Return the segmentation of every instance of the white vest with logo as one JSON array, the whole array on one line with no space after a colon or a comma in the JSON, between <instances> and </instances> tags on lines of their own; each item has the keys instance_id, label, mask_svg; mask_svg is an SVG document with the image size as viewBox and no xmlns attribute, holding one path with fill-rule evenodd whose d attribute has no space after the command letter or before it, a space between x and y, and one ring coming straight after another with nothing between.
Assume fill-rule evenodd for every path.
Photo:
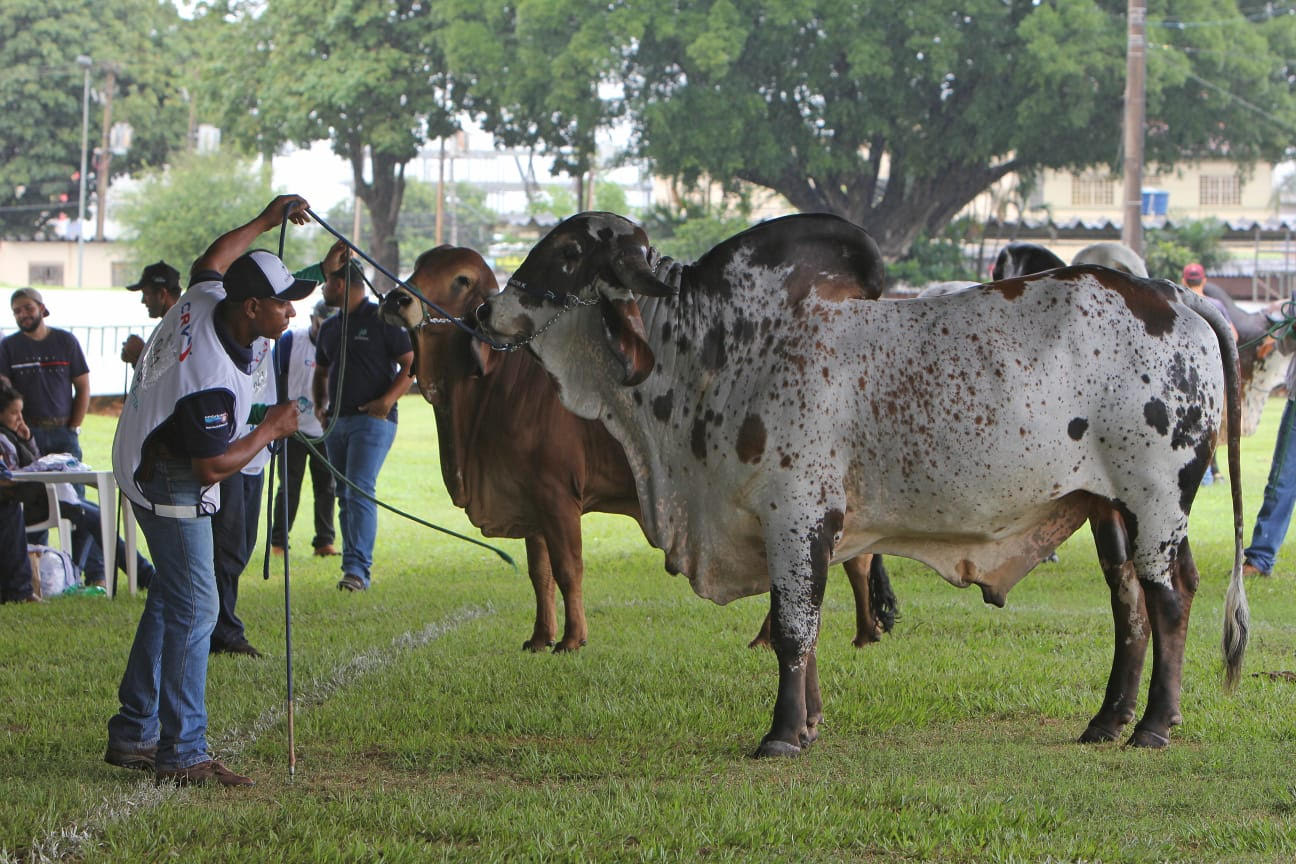
<instances>
[{"instance_id":1,"label":"white vest with logo","mask_svg":"<svg viewBox=\"0 0 1296 864\"><path fill-rule=\"evenodd\" d=\"M207 390L226 390L233 395L235 416L232 425L243 434L252 403L253 377L235 365L216 334L214 320L218 303L226 297L222 282L202 282L189 287L154 330L142 352L118 425L113 444L112 459L116 483L129 500L162 516L189 518L214 513L220 506L219 485L204 487L201 505L197 508L150 501L136 480L146 442L173 414L178 401L187 396Z\"/></svg>"}]
</instances>

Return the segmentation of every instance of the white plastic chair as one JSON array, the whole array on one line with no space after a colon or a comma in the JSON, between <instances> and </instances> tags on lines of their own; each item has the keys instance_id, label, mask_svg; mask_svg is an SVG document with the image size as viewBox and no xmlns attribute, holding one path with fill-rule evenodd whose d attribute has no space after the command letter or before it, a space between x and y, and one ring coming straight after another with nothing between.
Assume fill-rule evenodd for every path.
<instances>
[{"instance_id":1,"label":"white plastic chair","mask_svg":"<svg viewBox=\"0 0 1296 864\"><path fill-rule=\"evenodd\" d=\"M62 516L57 491L56 484L46 482L43 486L47 494L48 506L48 518L38 523L27 523L26 530L28 534L50 529L57 529L58 535L58 543L57 547L69 555L73 555L71 529L71 522Z\"/></svg>"}]
</instances>

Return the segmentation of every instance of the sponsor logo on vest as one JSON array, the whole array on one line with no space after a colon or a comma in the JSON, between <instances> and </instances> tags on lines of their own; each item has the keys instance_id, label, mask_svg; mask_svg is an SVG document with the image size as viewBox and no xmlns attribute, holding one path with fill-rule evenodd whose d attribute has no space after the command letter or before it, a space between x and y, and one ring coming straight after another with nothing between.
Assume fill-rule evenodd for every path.
<instances>
[{"instance_id":1,"label":"sponsor logo on vest","mask_svg":"<svg viewBox=\"0 0 1296 864\"><path fill-rule=\"evenodd\" d=\"M204 415L203 420L205 429L213 429L222 427L228 425L229 421L229 414L226 412Z\"/></svg>"},{"instance_id":2,"label":"sponsor logo on vest","mask_svg":"<svg viewBox=\"0 0 1296 864\"><path fill-rule=\"evenodd\" d=\"M193 345L192 322L190 313L191 303L187 302L181 307L180 320L180 333L182 341L182 346L179 356L179 361L183 362L191 352Z\"/></svg>"}]
</instances>

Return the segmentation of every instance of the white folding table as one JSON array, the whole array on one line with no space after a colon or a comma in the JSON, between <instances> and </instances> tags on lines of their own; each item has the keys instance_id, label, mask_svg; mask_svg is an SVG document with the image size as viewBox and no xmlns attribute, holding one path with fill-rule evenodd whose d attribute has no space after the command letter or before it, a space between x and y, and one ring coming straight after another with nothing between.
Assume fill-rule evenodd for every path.
<instances>
[{"instance_id":1,"label":"white folding table","mask_svg":"<svg viewBox=\"0 0 1296 864\"><path fill-rule=\"evenodd\" d=\"M100 515L100 534L104 565L105 586L109 597L113 596L113 587L116 571L116 512L118 504L118 491L112 470L58 471L20 471L12 471L12 479L17 482L64 483L94 485L98 492ZM123 537L127 559L125 565L130 593L134 595L137 591L136 520L128 501L122 501L123 523ZM70 538L60 538L67 546L70 554ZM52 513L57 524L58 516Z\"/></svg>"}]
</instances>

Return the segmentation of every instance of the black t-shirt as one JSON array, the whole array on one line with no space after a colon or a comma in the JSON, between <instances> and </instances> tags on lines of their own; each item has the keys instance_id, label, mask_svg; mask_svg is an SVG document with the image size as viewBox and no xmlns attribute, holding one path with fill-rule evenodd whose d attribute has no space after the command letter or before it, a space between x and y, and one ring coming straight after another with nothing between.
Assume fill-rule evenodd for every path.
<instances>
[{"instance_id":1,"label":"black t-shirt","mask_svg":"<svg viewBox=\"0 0 1296 864\"><path fill-rule=\"evenodd\" d=\"M74 396L72 380L88 372L88 366L76 338L66 330L50 328L46 339L37 341L20 331L0 340L0 374L7 376L24 398L23 417L30 426L53 419L64 420L71 415Z\"/></svg>"},{"instance_id":2,"label":"black t-shirt","mask_svg":"<svg viewBox=\"0 0 1296 864\"><path fill-rule=\"evenodd\" d=\"M340 404L339 413L343 415L360 415L359 406L386 393L399 370L398 358L412 351L411 341L405 328L383 322L378 316L378 307L367 299L348 315L345 379L339 396L338 379L342 340L342 313L336 314L324 322L317 337L316 363L328 367L329 408ZM396 423L397 409L394 403L386 419Z\"/></svg>"}]
</instances>

